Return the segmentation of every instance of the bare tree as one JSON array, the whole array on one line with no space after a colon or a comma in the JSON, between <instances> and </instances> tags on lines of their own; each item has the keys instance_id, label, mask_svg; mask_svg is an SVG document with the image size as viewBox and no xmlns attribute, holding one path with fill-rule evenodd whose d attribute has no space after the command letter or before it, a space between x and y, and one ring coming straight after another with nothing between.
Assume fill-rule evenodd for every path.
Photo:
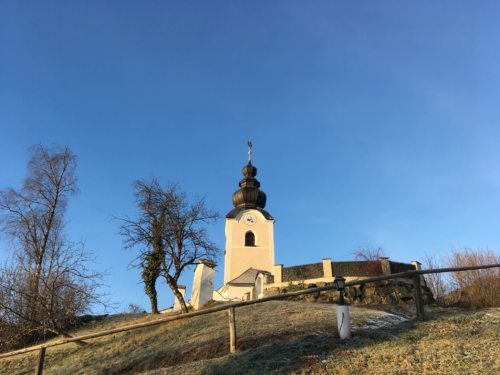
<instances>
[{"instance_id":1,"label":"bare tree","mask_svg":"<svg viewBox=\"0 0 500 375\"><path fill-rule=\"evenodd\" d=\"M120 232L124 237L125 246L129 248L138 246L140 248L139 261L146 292L150 298L153 312L156 302L156 294L155 283L160 274L164 278L167 284L180 302L182 311L187 313L187 307L184 299L178 288L178 281L183 271L188 267L195 264L201 259L215 261L219 251L216 245L209 240L205 226L215 221L219 216L217 212L206 208L204 199L198 199L190 204L186 195L174 184L169 184L166 189L162 188L157 180L153 178L152 182L138 181L134 182L136 201L140 212L136 218L124 217Z\"/></svg>"},{"instance_id":2,"label":"bare tree","mask_svg":"<svg viewBox=\"0 0 500 375\"><path fill-rule=\"evenodd\" d=\"M88 265L92 260L81 244L72 244L67 247L55 250L49 249L46 254L46 260L42 266L38 296L31 295L32 267L26 257L21 254L16 254L15 260L1 267L0 286L0 318L14 328L13 333L18 332L15 336L5 337L10 332L4 332L0 341L9 342L13 347L18 343L24 343L56 334L67 336L66 329L77 322L77 316L88 312L90 304L101 303L99 292L101 274L89 269ZM35 308L36 315L32 315Z\"/></svg>"},{"instance_id":3,"label":"bare tree","mask_svg":"<svg viewBox=\"0 0 500 375\"><path fill-rule=\"evenodd\" d=\"M76 315L87 310L90 304L98 300L97 290L100 274L90 270L87 265L90 259L82 244L72 242L64 235L64 219L68 198L77 192L75 172L76 158L68 147L48 149L41 145L33 147L32 157L28 164L28 173L20 190L9 188L0 192L0 229L10 238L13 249L11 261L2 267L0 281L0 319L5 323L19 328L19 333L25 337L39 338L38 335L48 332L63 334L63 328L74 319Z\"/></svg>"},{"instance_id":4,"label":"bare tree","mask_svg":"<svg viewBox=\"0 0 500 375\"><path fill-rule=\"evenodd\" d=\"M168 192L164 191L157 180L153 179L151 182L141 181L134 181L134 194L139 214L137 217L132 219L128 217L121 219L123 223L120 229L120 233L124 238L124 243L127 248L140 247L139 265L146 295L149 297L151 306L152 313L157 314L158 310L156 282L160 274L161 259L165 253L165 235L166 219L171 202L171 198Z\"/></svg>"},{"instance_id":5,"label":"bare tree","mask_svg":"<svg viewBox=\"0 0 500 375\"><path fill-rule=\"evenodd\" d=\"M357 249L354 253L355 260L365 262L365 269L369 275L378 275L382 273L382 269L380 261L380 258L384 256L384 251L382 247L378 246L379 247L366 247Z\"/></svg>"},{"instance_id":6,"label":"bare tree","mask_svg":"<svg viewBox=\"0 0 500 375\"><path fill-rule=\"evenodd\" d=\"M33 155L28 164L28 175L20 191L9 188L1 192L0 199L0 207L5 213L2 219L2 230L10 236L25 256L32 267L30 285L30 296L36 300L38 295L43 262L48 249L57 246L63 223L63 219L68 197L76 193L77 189L75 176L76 158L67 147L52 153L41 145L33 147ZM37 305L29 302L31 308Z\"/></svg>"}]
</instances>

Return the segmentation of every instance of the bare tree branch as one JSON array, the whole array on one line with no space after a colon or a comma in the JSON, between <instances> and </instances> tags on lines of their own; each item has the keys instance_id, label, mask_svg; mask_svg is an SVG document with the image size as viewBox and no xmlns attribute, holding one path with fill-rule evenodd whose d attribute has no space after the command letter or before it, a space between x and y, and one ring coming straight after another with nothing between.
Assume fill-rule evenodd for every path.
<instances>
[{"instance_id":1,"label":"bare tree branch","mask_svg":"<svg viewBox=\"0 0 500 375\"><path fill-rule=\"evenodd\" d=\"M191 205L186 194L175 184L169 184L164 190L157 180L147 181L136 181L134 184L136 201L139 212L136 218L132 219L128 217L123 218L120 233L124 238L124 244L127 248L140 247L140 253L138 258L146 293L150 299L153 312L156 312L156 280L161 274L180 303L183 311L187 313L187 307L185 301L178 288L178 281L185 268L196 263L202 258L214 262L218 256L219 250L215 244L209 240L207 232L204 226L213 222L219 218L218 212L206 208L204 199L197 199Z\"/></svg>"},{"instance_id":2,"label":"bare tree branch","mask_svg":"<svg viewBox=\"0 0 500 375\"><path fill-rule=\"evenodd\" d=\"M13 245L13 260L0 267L0 326L10 328L0 332L0 350L7 345L17 345L45 337L46 332L64 332L64 328L75 321L77 315L87 312L91 304L100 301L101 297L97 291L100 285L101 273L90 271L87 265L91 260L82 243L73 243L64 234L64 217L68 199L78 191L75 174L76 164L76 156L66 147L48 149L41 145L35 145L32 151L32 156L28 164L28 172L20 191L9 188L0 192L0 230L10 238Z\"/></svg>"}]
</instances>

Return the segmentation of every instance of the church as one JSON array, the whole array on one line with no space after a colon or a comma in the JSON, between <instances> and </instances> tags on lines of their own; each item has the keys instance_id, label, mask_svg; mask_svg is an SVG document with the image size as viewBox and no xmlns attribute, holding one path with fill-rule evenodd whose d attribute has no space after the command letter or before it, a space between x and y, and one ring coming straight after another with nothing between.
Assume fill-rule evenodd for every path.
<instances>
[{"instance_id":1,"label":"church","mask_svg":"<svg viewBox=\"0 0 500 375\"><path fill-rule=\"evenodd\" d=\"M264 286L270 281L275 262L274 249L274 225L275 221L271 214L264 209L266 205L266 195L260 188L260 183L256 178L257 168L252 165L252 145L249 141L248 163L243 168L243 178L239 183L239 188L233 195L232 200L234 208L225 216L225 233L226 241L224 257L224 285L214 292L214 300L245 300L263 297Z\"/></svg>"},{"instance_id":2,"label":"church","mask_svg":"<svg viewBox=\"0 0 500 375\"><path fill-rule=\"evenodd\" d=\"M316 263L285 267L281 264L275 264L274 229L275 220L271 214L265 210L267 197L265 193L260 189L260 183L257 179L257 169L252 163L252 144L249 140L248 160L242 171L243 177L239 183L239 189L233 194L232 201L234 208L228 212L225 218L225 234L226 240L224 256L224 284L213 292L212 298L216 301L236 301L257 299L266 295L285 292L295 285L303 287L314 286L322 286L333 282L336 275L341 275L348 281L356 280L378 275L385 275L412 270L421 269L420 263L415 261L408 263L394 262L385 257L367 261L334 261L330 258L325 258Z\"/></svg>"}]
</instances>

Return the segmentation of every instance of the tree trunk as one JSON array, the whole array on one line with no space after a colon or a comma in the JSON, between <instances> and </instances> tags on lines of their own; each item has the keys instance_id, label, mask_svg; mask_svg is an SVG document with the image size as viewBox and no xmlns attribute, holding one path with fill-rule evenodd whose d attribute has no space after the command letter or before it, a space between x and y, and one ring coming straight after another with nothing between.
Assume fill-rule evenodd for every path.
<instances>
[{"instance_id":1,"label":"tree trunk","mask_svg":"<svg viewBox=\"0 0 500 375\"><path fill-rule=\"evenodd\" d=\"M157 295L156 290L154 290L154 294L148 294L149 300L150 298L151 310L152 314L159 314L157 302Z\"/></svg>"},{"instance_id":2,"label":"tree trunk","mask_svg":"<svg viewBox=\"0 0 500 375\"><path fill-rule=\"evenodd\" d=\"M33 322L37 322L39 306L38 307L39 299L39 291L41 275L41 269L42 265L41 262L37 262L35 266L34 272L32 276L33 278L30 283L31 283L31 289L29 293L28 318Z\"/></svg>"},{"instance_id":3,"label":"tree trunk","mask_svg":"<svg viewBox=\"0 0 500 375\"><path fill-rule=\"evenodd\" d=\"M153 253L149 253L146 258L144 267L141 274L142 280L143 278L145 292L149 298L151 306L151 310L153 314L158 314L157 299L156 282L160 274L158 257Z\"/></svg>"},{"instance_id":4,"label":"tree trunk","mask_svg":"<svg viewBox=\"0 0 500 375\"><path fill-rule=\"evenodd\" d=\"M175 296L178 300L181 306L181 309L183 313L187 313L188 309L185 301L177 286L177 282L169 275L165 275L165 276L167 283L174 294Z\"/></svg>"}]
</instances>

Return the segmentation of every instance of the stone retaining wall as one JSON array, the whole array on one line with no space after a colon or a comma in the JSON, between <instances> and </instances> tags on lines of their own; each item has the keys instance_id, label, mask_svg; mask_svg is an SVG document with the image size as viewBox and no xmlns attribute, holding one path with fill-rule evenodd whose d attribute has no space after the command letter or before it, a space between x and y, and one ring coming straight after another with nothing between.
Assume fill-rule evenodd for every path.
<instances>
[{"instance_id":1,"label":"stone retaining wall","mask_svg":"<svg viewBox=\"0 0 500 375\"><path fill-rule=\"evenodd\" d=\"M399 278L398 279L381 281L376 283L372 283L355 286L347 287L345 291L345 299L347 304L389 304L393 305L414 304L413 297L413 284L411 280ZM311 302L325 302L338 303L339 293L334 290L319 293L321 294L311 294L292 297L290 299L299 300L303 300ZM327 285L327 283L306 284L302 283L297 283L286 287L281 288L279 287L267 288L264 294L266 296L295 291L310 287L321 287ZM422 285L422 297L425 304L430 304L434 302L432 294L428 287Z\"/></svg>"}]
</instances>

